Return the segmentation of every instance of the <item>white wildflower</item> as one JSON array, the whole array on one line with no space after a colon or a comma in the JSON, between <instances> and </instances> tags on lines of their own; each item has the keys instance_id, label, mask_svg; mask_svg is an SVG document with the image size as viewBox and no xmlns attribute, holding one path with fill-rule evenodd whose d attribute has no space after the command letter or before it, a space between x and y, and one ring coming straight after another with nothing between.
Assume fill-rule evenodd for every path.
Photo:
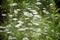
<instances>
[{"instance_id":1,"label":"white wildflower","mask_svg":"<svg viewBox=\"0 0 60 40\"><path fill-rule=\"evenodd\" d=\"M11 34L13 32L9 32L8 30L7 34Z\"/></svg>"},{"instance_id":2,"label":"white wildflower","mask_svg":"<svg viewBox=\"0 0 60 40\"><path fill-rule=\"evenodd\" d=\"M35 18L41 18L41 16L39 15L34 15Z\"/></svg>"},{"instance_id":3,"label":"white wildflower","mask_svg":"<svg viewBox=\"0 0 60 40\"><path fill-rule=\"evenodd\" d=\"M16 39L16 37L13 37L13 39Z\"/></svg>"},{"instance_id":4,"label":"white wildflower","mask_svg":"<svg viewBox=\"0 0 60 40\"><path fill-rule=\"evenodd\" d=\"M7 28L11 27L11 24L10 24L6 26Z\"/></svg>"},{"instance_id":5,"label":"white wildflower","mask_svg":"<svg viewBox=\"0 0 60 40\"><path fill-rule=\"evenodd\" d=\"M12 36L10 36L9 35L8 40L12 40Z\"/></svg>"},{"instance_id":6,"label":"white wildflower","mask_svg":"<svg viewBox=\"0 0 60 40\"><path fill-rule=\"evenodd\" d=\"M1 29L6 29L6 27L0 26Z\"/></svg>"},{"instance_id":7,"label":"white wildflower","mask_svg":"<svg viewBox=\"0 0 60 40\"><path fill-rule=\"evenodd\" d=\"M17 3L13 3L11 4L9 5L11 6L17 6Z\"/></svg>"},{"instance_id":8,"label":"white wildflower","mask_svg":"<svg viewBox=\"0 0 60 40\"><path fill-rule=\"evenodd\" d=\"M21 28L17 30L21 31L25 31L27 29Z\"/></svg>"},{"instance_id":9,"label":"white wildflower","mask_svg":"<svg viewBox=\"0 0 60 40\"><path fill-rule=\"evenodd\" d=\"M49 14L49 12L45 10L43 10L43 13L48 14Z\"/></svg>"},{"instance_id":10,"label":"white wildflower","mask_svg":"<svg viewBox=\"0 0 60 40\"><path fill-rule=\"evenodd\" d=\"M48 29L48 27L44 27L44 29Z\"/></svg>"},{"instance_id":11,"label":"white wildflower","mask_svg":"<svg viewBox=\"0 0 60 40\"><path fill-rule=\"evenodd\" d=\"M29 3L26 3L26 5L29 5Z\"/></svg>"},{"instance_id":12,"label":"white wildflower","mask_svg":"<svg viewBox=\"0 0 60 40\"><path fill-rule=\"evenodd\" d=\"M12 36L9 36L10 39Z\"/></svg>"},{"instance_id":13,"label":"white wildflower","mask_svg":"<svg viewBox=\"0 0 60 40\"><path fill-rule=\"evenodd\" d=\"M42 8L45 10L46 10L46 8Z\"/></svg>"},{"instance_id":14,"label":"white wildflower","mask_svg":"<svg viewBox=\"0 0 60 40\"><path fill-rule=\"evenodd\" d=\"M5 28L5 32L8 32L10 30L6 29Z\"/></svg>"},{"instance_id":15,"label":"white wildflower","mask_svg":"<svg viewBox=\"0 0 60 40\"><path fill-rule=\"evenodd\" d=\"M28 25L32 25L32 23L28 23Z\"/></svg>"},{"instance_id":16,"label":"white wildflower","mask_svg":"<svg viewBox=\"0 0 60 40\"><path fill-rule=\"evenodd\" d=\"M51 32L54 32L54 30L51 30Z\"/></svg>"},{"instance_id":17,"label":"white wildflower","mask_svg":"<svg viewBox=\"0 0 60 40\"><path fill-rule=\"evenodd\" d=\"M11 19L14 20L14 21L18 19L16 18Z\"/></svg>"},{"instance_id":18,"label":"white wildflower","mask_svg":"<svg viewBox=\"0 0 60 40\"><path fill-rule=\"evenodd\" d=\"M29 13L27 12L23 12L25 16L28 16L27 14Z\"/></svg>"},{"instance_id":19,"label":"white wildflower","mask_svg":"<svg viewBox=\"0 0 60 40\"><path fill-rule=\"evenodd\" d=\"M53 6L53 4L50 4L50 6Z\"/></svg>"},{"instance_id":20,"label":"white wildflower","mask_svg":"<svg viewBox=\"0 0 60 40\"><path fill-rule=\"evenodd\" d=\"M18 11L19 10L14 10L14 14L15 12L17 15Z\"/></svg>"},{"instance_id":21,"label":"white wildflower","mask_svg":"<svg viewBox=\"0 0 60 40\"><path fill-rule=\"evenodd\" d=\"M20 24L22 24L25 23L19 20L18 23Z\"/></svg>"},{"instance_id":22,"label":"white wildflower","mask_svg":"<svg viewBox=\"0 0 60 40\"><path fill-rule=\"evenodd\" d=\"M45 10L42 11L45 13L47 13L47 11Z\"/></svg>"},{"instance_id":23,"label":"white wildflower","mask_svg":"<svg viewBox=\"0 0 60 40\"><path fill-rule=\"evenodd\" d=\"M31 8L26 8L29 10L31 10Z\"/></svg>"},{"instance_id":24,"label":"white wildflower","mask_svg":"<svg viewBox=\"0 0 60 40\"><path fill-rule=\"evenodd\" d=\"M40 33L41 31L40 27L39 29L38 27L36 32Z\"/></svg>"},{"instance_id":25,"label":"white wildflower","mask_svg":"<svg viewBox=\"0 0 60 40\"><path fill-rule=\"evenodd\" d=\"M30 30L34 30L34 28L29 28Z\"/></svg>"},{"instance_id":26,"label":"white wildflower","mask_svg":"<svg viewBox=\"0 0 60 40\"><path fill-rule=\"evenodd\" d=\"M17 9L17 11L22 11L19 9Z\"/></svg>"},{"instance_id":27,"label":"white wildflower","mask_svg":"<svg viewBox=\"0 0 60 40\"><path fill-rule=\"evenodd\" d=\"M15 25L16 28L20 28L20 25L21 27L24 22L20 21L17 22L20 24Z\"/></svg>"},{"instance_id":28,"label":"white wildflower","mask_svg":"<svg viewBox=\"0 0 60 40\"><path fill-rule=\"evenodd\" d=\"M40 2L38 2L34 4L38 5L41 5L43 3Z\"/></svg>"},{"instance_id":29,"label":"white wildflower","mask_svg":"<svg viewBox=\"0 0 60 40\"><path fill-rule=\"evenodd\" d=\"M30 17L34 16L33 15L32 13L27 12L23 12L25 16Z\"/></svg>"},{"instance_id":30,"label":"white wildflower","mask_svg":"<svg viewBox=\"0 0 60 40\"><path fill-rule=\"evenodd\" d=\"M6 16L6 14L2 14L2 16Z\"/></svg>"},{"instance_id":31,"label":"white wildflower","mask_svg":"<svg viewBox=\"0 0 60 40\"><path fill-rule=\"evenodd\" d=\"M46 38L49 38L49 36L46 36Z\"/></svg>"},{"instance_id":32,"label":"white wildflower","mask_svg":"<svg viewBox=\"0 0 60 40\"><path fill-rule=\"evenodd\" d=\"M11 17L13 17L13 15L8 15Z\"/></svg>"},{"instance_id":33,"label":"white wildflower","mask_svg":"<svg viewBox=\"0 0 60 40\"><path fill-rule=\"evenodd\" d=\"M33 14L37 14L39 13L35 10L30 10Z\"/></svg>"},{"instance_id":34,"label":"white wildflower","mask_svg":"<svg viewBox=\"0 0 60 40\"><path fill-rule=\"evenodd\" d=\"M31 13L28 14L30 18L31 17L34 15Z\"/></svg>"},{"instance_id":35,"label":"white wildflower","mask_svg":"<svg viewBox=\"0 0 60 40\"><path fill-rule=\"evenodd\" d=\"M30 40L26 37L24 38L22 39L24 40Z\"/></svg>"},{"instance_id":36,"label":"white wildflower","mask_svg":"<svg viewBox=\"0 0 60 40\"><path fill-rule=\"evenodd\" d=\"M33 24L38 26L40 24L38 23L33 23Z\"/></svg>"},{"instance_id":37,"label":"white wildflower","mask_svg":"<svg viewBox=\"0 0 60 40\"><path fill-rule=\"evenodd\" d=\"M30 29L27 27L25 28L23 29Z\"/></svg>"},{"instance_id":38,"label":"white wildflower","mask_svg":"<svg viewBox=\"0 0 60 40\"><path fill-rule=\"evenodd\" d=\"M18 24L14 26L17 28L21 28L19 27L22 26L22 24Z\"/></svg>"},{"instance_id":39,"label":"white wildflower","mask_svg":"<svg viewBox=\"0 0 60 40\"><path fill-rule=\"evenodd\" d=\"M25 20L28 20L30 18L25 18Z\"/></svg>"}]
</instances>

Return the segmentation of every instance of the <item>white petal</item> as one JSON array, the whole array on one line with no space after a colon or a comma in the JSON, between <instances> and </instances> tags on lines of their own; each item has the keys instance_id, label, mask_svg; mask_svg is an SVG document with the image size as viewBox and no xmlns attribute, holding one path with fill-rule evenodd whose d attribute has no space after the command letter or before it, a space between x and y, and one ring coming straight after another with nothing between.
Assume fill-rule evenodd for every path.
<instances>
[{"instance_id":1,"label":"white petal","mask_svg":"<svg viewBox=\"0 0 60 40\"><path fill-rule=\"evenodd\" d=\"M10 4L10 6L16 6L17 4L18 3L14 3Z\"/></svg>"},{"instance_id":2,"label":"white petal","mask_svg":"<svg viewBox=\"0 0 60 40\"><path fill-rule=\"evenodd\" d=\"M34 3L37 5L41 5L41 2L36 2L38 3Z\"/></svg>"},{"instance_id":3,"label":"white petal","mask_svg":"<svg viewBox=\"0 0 60 40\"><path fill-rule=\"evenodd\" d=\"M13 20L17 20L17 18L13 18Z\"/></svg>"}]
</instances>

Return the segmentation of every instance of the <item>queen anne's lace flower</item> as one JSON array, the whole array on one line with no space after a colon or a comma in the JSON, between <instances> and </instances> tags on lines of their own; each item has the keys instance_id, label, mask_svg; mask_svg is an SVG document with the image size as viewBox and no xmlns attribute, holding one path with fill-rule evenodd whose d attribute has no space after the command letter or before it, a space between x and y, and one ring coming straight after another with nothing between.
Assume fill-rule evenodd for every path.
<instances>
[{"instance_id":1,"label":"queen anne's lace flower","mask_svg":"<svg viewBox=\"0 0 60 40\"><path fill-rule=\"evenodd\" d=\"M14 21L18 19L16 18L11 19L14 20Z\"/></svg>"},{"instance_id":2,"label":"queen anne's lace flower","mask_svg":"<svg viewBox=\"0 0 60 40\"><path fill-rule=\"evenodd\" d=\"M27 12L23 12L25 16L30 17L34 16L33 15L32 13Z\"/></svg>"},{"instance_id":3,"label":"queen anne's lace flower","mask_svg":"<svg viewBox=\"0 0 60 40\"><path fill-rule=\"evenodd\" d=\"M33 14L37 14L39 13L35 10L30 10Z\"/></svg>"},{"instance_id":4,"label":"queen anne's lace flower","mask_svg":"<svg viewBox=\"0 0 60 40\"><path fill-rule=\"evenodd\" d=\"M18 10L14 10L14 13L18 13Z\"/></svg>"},{"instance_id":5,"label":"queen anne's lace flower","mask_svg":"<svg viewBox=\"0 0 60 40\"><path fill-rule=\"evenodd\" d=\"M38 2L34 4L38 5L41 5L43 3L40 2Z\"/></svg>"},{"instance_id":6,"label":"queen anne's lace flower","mask_svg":"<svg viewBox=\"0 0 60 40\"><path fill-rule=\"evenodd\" d=\"M6 14L2 14L2 16L6 16Z\"/></svg>"},{"instance_id":7,"label":"queen anne's lace flower","mask_svg":"<svg viewBox=\"0 0 60 40\"><path fill-rule=\"evenodd\" d=\"M22 39L24 40L30 40L26 37L24 38Z\"/></svg>"},{"instance_id":8,"label":"queen anne's lace flower","mask_svg":"<svg viewBox=\"0 0 60 40\"><path fill-rule=\"evenodd\" d=\"M17 6L17 3L13 3L11 4L9 5L11 6Z\"/></svg>"}]
</instances>

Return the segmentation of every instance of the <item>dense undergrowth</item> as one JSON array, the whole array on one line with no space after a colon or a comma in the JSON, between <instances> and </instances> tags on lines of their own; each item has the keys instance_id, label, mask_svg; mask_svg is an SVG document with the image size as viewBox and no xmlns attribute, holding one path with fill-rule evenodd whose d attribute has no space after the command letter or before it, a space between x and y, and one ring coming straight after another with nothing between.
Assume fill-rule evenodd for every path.
<instances>
[{"instance_id":1,"label":"dense undergrowth","mask_svg":"<svg viewBox=\"0 0 60 40\"><path fill-rule=\"evenodd\" d=\"M60 14L58 12L59 9L57 9L56 5L54 1L55 0L2 0L7 2L3 2L2 7L2 8L7 9L5 11L7 12L1 15L4 17L5 17L5 19L3 23L1 22L2 23L0 27L1 28L2 28L6 27L4 32L6 33L4 33L6 37L5 38L5 39L1 39L2 36L0 38L1 40L6 40L7 37L8 39L9 40L58 40L59 39L60 31L59 33L60 27ZM0 34L1 35L2 35L4 34Z\"/></svg>"}]
</instances>

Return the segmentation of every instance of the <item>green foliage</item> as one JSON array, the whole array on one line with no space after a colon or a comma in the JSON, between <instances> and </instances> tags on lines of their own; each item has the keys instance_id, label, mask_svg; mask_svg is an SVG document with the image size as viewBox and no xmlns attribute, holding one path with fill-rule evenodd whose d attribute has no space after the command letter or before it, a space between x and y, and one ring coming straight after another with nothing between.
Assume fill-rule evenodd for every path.
<instances>
[{"instance_id":1,"label":"green foliage","mask_svg":"<svg viewBox=\"0 0 60 40\"><path fill-rule=\"evenodd\" d=\"M13 37L17 37L15 38L16 40L58 40L59 38L58 34L60 34L59 31L60 29L59 28L60 28L60 22L59 21L60 21L59 17L60 18L60 14L56 12L59 10L56 8L56 4L55 4L54 0L9 0L7 1L6 5L3 5L4 8L6 8L6 7L9 8L7 9L7 19L6 19L7 21L5 21L4 25L1 26L6 26L6 28L8 29L8 31L5 31L8 32L9 30L10 34L8 36L12 36L12 39ZM4 3L3 3L4 4ZM8 38L9 38L9 37Z\"/></svg>"}]
</instances>

